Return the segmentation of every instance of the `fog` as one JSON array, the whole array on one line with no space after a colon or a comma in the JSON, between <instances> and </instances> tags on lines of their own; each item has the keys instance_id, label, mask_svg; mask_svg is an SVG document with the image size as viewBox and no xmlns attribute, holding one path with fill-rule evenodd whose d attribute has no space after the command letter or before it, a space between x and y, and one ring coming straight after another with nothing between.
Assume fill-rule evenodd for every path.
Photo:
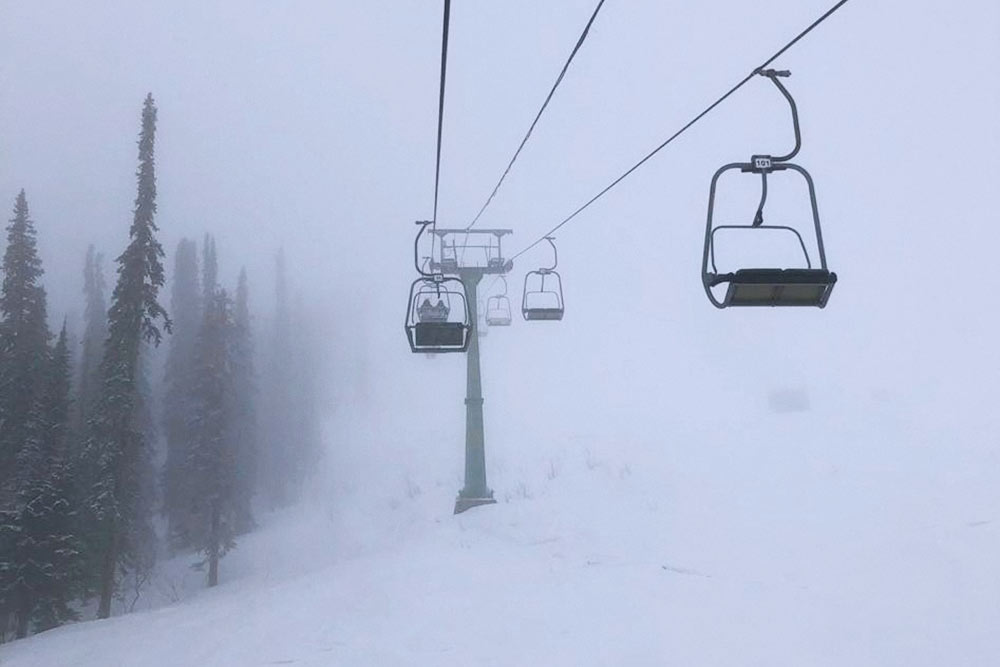
<instances>
[{"instance_id":1,"label":"fog","mask_svg":"<svg viewBox=\"0 0 1000 667\"><path fill-rule=\"evenodd\" d=\"M773 65L793 72L785 82L798 104L802 130L801 163L815 179L829 267L840 277L826 309L714 309L705 298L699 276L710 177L719 166L761 152L782 153L793 142L787 106L768 81L757 78L556 234L567 313L562 323L526 323L516 314L524 272L551 261L544 244L518 257L508 283L516 321L481 338L488 478L499 498L561 458L610 451L671 502L673 477L704 477L707 505L718 491L714 471L740 469L762 484L785 485L802 450L851 451L881 494L910 498L915 517L962 504L970 521L995 517L996 446L1000 431L995 258L1000 236L994 198L1000 171L999 4L980 0L956 4L891 1L848 4ZM300 293L320 342L327 455L310 496L363 505L403 494L407 480L459 490L464 461L464 356L411 354L402 327L413 264L414 221L432 216L441 16L439 2L142 2L0 2L0 191L9 209L18 190L25 187L37 227L52 321L83 312L79 275L90 242L112 258L124 247L135 189L135 140L141 100L152 90L160 112L157 139L158 224L169 270L177 240L210 232L218 238L221 282L233 284L241 264L247 264L255 317L265 322L273 305L274 252L285 248L293 291ZM513 228L508 255L532 243L722 94L830 6L829 0L683 3L608 1L547 111L479 226ZM466 226L480 208L541 104L593 7L593 0L460 2L452 8L438 222L447 227ZM720 216L746 223L756 207L757 181L734 176L720 184ZM772 219L802 218L805 189L780 174L770 182ZM742 450L746 440L773 443L764 459ZM741 259L734 237L720 256L732 266ZM813 497L818 515L838 510Z\"/></svg>"}]
</instances>

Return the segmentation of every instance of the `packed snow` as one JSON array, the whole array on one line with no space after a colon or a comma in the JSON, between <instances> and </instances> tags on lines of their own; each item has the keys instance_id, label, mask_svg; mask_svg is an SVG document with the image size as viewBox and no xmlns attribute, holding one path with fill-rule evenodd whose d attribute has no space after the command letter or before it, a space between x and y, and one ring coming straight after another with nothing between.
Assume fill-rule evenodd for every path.
<instances>
[{"instance_id":1,"label":"packed snow","mask_svg":"<svg viewBox=\"0 0 1000 667\"><path fill-rule=\"evenodd\" d=\"M73 625L0 647L0 660L9 667L140 665L509 665L522 664L609 665L988 665L1000 654L997 553L1000 542L1000 518L995 514L996 454L991 447L953 443L943 448L933 435L921 437L901 424L899 408L888 402L865 420L837 421L832 414L770 412L762 407L751 421L721 419L717 426L682 427L668 438L620 441L575 437L546 445L495 451L489 465L498 504L454 516L450 512L459 477L434 477L389 466L380 477L367 469L333 489L318 489L301 508L272 516L223 561L223 583L216 590L202 590L204 575L189 568L191 557L165 562L137 605L155 608L103 621ZM899 438L869 439L866 434L895 422ZM816 438L818 420L831 428Z\"/></svg>"}]
</instances>

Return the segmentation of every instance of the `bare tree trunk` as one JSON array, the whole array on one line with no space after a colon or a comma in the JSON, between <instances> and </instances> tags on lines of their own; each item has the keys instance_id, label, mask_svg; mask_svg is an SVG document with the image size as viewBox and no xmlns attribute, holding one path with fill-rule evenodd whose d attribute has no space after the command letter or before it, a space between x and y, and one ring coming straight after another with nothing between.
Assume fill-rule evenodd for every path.
<instances>
[{"instance_id":1,"label":"bare tree trunk","mask_svg":"<svg viewBox=\"0 0 1000 667\"><path fill-rule=\"evenodd\" d=\"M219 543L219 525L220 519L219 515L218 502L213 502L211 520L210 548L209 559L208 587L215 587L218 583L218 567L220 546Z\"/></svg>"},{"instance_id":2,"label":"bare tree trunk","mask_svg":"<svg viewBox=\"0 0 1000 667\"><path fill-rule=\"evenodd\" d=\"M18 599L16 617L16 624L15 639L22 639L26 637L28 633L31 608L31 602L27 591L22 588L18 593Z\"/></svg>"},{"instance_id":3,"label":"bare tree trunk","mask_svg":"<svg viewBox=\"0 0 1000 667\"><path fill-rule=\"evenodd\" d=\"M118 544L118 531L116 522L112 521L110 543L104 555L102 566L100 589L100 599L97 617L101 619L109 618L111 614L111 604L114 591Z\"/></svg>"}]
</instances>

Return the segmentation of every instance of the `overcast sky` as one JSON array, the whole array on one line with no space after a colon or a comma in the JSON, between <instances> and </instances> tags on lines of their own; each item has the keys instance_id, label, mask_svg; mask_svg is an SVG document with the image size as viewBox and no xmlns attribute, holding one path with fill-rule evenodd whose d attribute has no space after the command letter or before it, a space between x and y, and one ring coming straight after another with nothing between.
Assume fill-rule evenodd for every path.
<instances>
[{"instance_id":1,"label":"overcast sky","mask_svg":"<svg viewBox=\"0 0 1000 667\"><path fill-rule=\"evenodd\" d=\"M841 276L827 309L717 311L704 299L699 274L709 180L718 166L760 152L782 152L792 137L786 106L766 80L754 81L557 235L566 294L566 320L490 332L483 349L489 447L572 433L666 433L679 423L756 417L772 388L803 388L828 421L894 404L929 430L961 431L968 446L998 430L992 406L1000 358L996 342L998 153L1000 8L996 2L852 1L774 65L794 72L787 84L799 103L804 143L798 160L815 178L830 267ZM415 220L432 215L441 5L430 0L342 2L73 2L0 0L0 200L9 211L19 188L25 187L38 232L53 320L82 307L79 276L88 242L113 257L124 247L135 188L136 141L142 98L150 90L160 107L157 139L158 221L169 259L180 237L217 234L224 281L233 284L240 262L248 265L258 314L269 310L273 250L284 244L295 282L323 317L342 396L396 417L372 426L401 441L392 456L436 455L460 466L463 360L409 354L402 329ZM513 228L512 250L534 240L707 105L828 8L830 0L728 0L712 3L608 0L587 41L482 225ZM457 1L453 4L439 220L446 225L465 225L478 210L532 118L594 6L592 0ZM524 270L550 261L541 247L520 259L509 284L517 292ZM778 216L785 196L792 218L804 192L773 187ZM754 191L736 189L731 211L752 217Z\"/></svg>"}]
</instances>

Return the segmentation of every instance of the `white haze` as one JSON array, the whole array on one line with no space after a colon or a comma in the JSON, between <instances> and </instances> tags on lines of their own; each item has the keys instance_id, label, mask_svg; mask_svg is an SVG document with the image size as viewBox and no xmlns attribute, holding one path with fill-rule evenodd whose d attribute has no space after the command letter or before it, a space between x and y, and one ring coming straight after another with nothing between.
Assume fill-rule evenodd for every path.
<instances>
[{"instance_id":1,"label":"white haze","mask_svg":"<svg viewBox=\"0 0 1000 667\"><path fill-rule=\"evenodd\" d=\"M746 526L745 541L687 527L695 543L784 559L790 572L835 567L805 546L775 555L755 543L754 525L767 534L767 519L722 506L723 486L739 479L747 495L774 493L776 506L805 505L817 521L843 516L952 531L983 520L997 548L1000 349L997 344L998 228L1000 4L854 1L774 64L794 73L786 83L798 102L804 142L798 160L815 178L830 266L840 277L827 309L715 311L703 296L699 275L709 179L719 165L790 145L791 131L786 104L765 80L754 81L557 234L567 313L559 325L521 323L483 339L487 471L498 498L516 498L519 483L542 478L551 462L599 452L638 472L634 482L664 505L704 503L706 519L730 513ZM113 256L124 246L134 193L135 143L142 95L152 90L159 108L157 165L160 237L169 253L181 237L216 233L223 281L233 285L240 261L249 265L252 305L262 321L271 307L273 252L283 244L295 289L301 292L322 339L328 458L309 495L342 508L403 496L408 483L449 486L429 515L450 522L450 495L462 485L465 361L459 354L430 359L409 352L401 329L412 265L413 221L432 215L441 3L409 1L352 2L0 2L0 203L9 208L23 186L36 222L53 320L83 308L79 277L87 243ZM515 229L508 245L517 251L541 235L735 83L829 6L829 0L692 3L608 2L527 148L480 225ZM459 2L453 6L439 220L447 226L467 225L494 184L593 8L593 0ZM922 575L908 546L879 537L878 523L862 528L858 558L878 561L870 582L898 568L903 583ZM798 475L806 450L833 469L842 460L859 491L852 506L814 495ZM965 591L979 591L971 608L1000 593L996 566L981 579L956 568L930 599L949 600L962 628ZM550 261L542 246L518 259L510 286L517 303L523 271ZM757 192L734 184L733 216L751 217ZM775 393L808 403L806 412L773 410ZM776 194L772 216L795 216L801 204ZM940 562L955 564L951 543L942 541ZM796 545L793 527L780 544Z\"/></svg>"}]
</instances>

